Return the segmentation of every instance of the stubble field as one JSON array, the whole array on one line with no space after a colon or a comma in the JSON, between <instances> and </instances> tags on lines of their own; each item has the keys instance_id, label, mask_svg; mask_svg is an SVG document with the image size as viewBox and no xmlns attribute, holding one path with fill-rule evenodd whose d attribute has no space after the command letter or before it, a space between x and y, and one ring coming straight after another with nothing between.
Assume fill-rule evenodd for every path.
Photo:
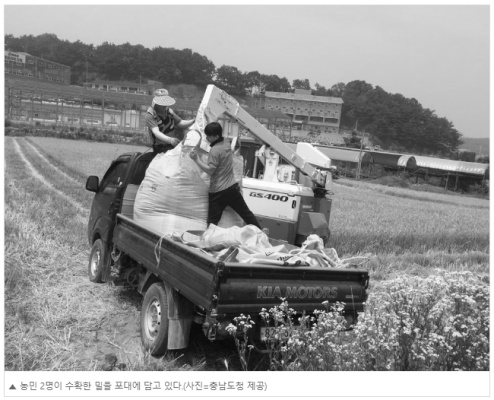
<instances>
[{"instance_id":1,"label":"stubble field","mask_svg":"<svg viewBox=\"0 0 494 400\"><path fill-rule=\"evenodd\" d=\"M141 297L128 289L90 283L87 277L87 258L90 249L86 234L87 220L93 195L83 189L88 175L102 176L117 154L147 150L143 147L47 138L14 138L5 138L5 370L177 369L202 369L217 370L237 367L235 347L219 344L210 344L198 337L192 342L185 366L172 360L177 354L161 360L152 359L141 351L138 327ZM415 192L397 188L389 189L363 183L340 180L335 184L330 226L332 234L329 246L335 248L341 258L366 254L370 260L367 264L371 275L370 294L378 296L390 292L390 288L419 280L429 280L452 273L467 275L487 290L489 283L489 201L467 197ZM485 369L485 359L476 369Z\"/></svg>"}]
</instances>

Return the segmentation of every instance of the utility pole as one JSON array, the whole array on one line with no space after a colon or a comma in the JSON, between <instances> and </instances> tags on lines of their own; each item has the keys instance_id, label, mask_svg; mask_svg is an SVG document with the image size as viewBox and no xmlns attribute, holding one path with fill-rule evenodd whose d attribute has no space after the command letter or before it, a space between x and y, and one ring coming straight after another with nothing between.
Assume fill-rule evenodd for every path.
<instances>
[{"instance_id":1,"label":"utility pole","mask_svg":"<svg viewBox=\"0 0 494 400\"><path fill-rule=\"evenodd\" d=\"M363 146L364 132L362 132L361 142L359 156L359 157L356 177L358 181L360 178L361 172L361 168L362 154ZM357 126L358 128L358 120L357 118L355 128L355 132L358 133Z\"/></svg>"},{"instance_id":2,"label":"utility pole","mask_svg":"<svg viewBox=\"0 0 494 400\"><path fill-rule=\"evenodd\" d=\"M88 79L88 61L86 57L86 87L87 89Z\"/></svg>"}]
</instances>

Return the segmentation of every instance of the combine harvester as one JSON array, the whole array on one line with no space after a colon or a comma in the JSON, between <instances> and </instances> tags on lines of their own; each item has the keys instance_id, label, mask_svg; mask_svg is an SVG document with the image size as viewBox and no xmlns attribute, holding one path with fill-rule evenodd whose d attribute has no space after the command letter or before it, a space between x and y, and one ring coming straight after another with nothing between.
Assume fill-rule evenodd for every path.
<instances>
[{"instance_id":1,"label":"combine harvester","mask_svg":"<svg viewBox=\"0 0 494 400\"><path fill-rule=\"evenodd\" d=\"M268 228L270 237L300 246L309 235L315 233L327 243L330 235L329 224L331 208L332 172L331 160L320 151L308 143L298 143L295 152L244 110L234 98L213 85L209 85L199 109L203 109L210 120L217 120L221 115L225 115L245 128L264 144L255 154L264 165L264 172L261 179L243 177L243 197L263 228ZM280 158L289 163L280 165ZM234 146L237 138L232 141Z\"/></svg>"}]
</instances>

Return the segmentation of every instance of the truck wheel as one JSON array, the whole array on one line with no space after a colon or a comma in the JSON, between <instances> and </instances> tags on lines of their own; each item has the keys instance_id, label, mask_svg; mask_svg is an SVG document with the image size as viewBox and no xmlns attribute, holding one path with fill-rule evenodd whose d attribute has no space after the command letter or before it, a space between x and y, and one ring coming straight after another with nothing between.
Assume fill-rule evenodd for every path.
<instances>
[{"instance_id":1,"label":"truck wheel","mask_svg":"<svg viewBox=\"0 0 494 400\"><path fill-rule=\"evenodd\" d=\"M102 278L104 269L104 261L106 257L106 249L104 243L101 239L97 239L94 243L91 250L89 258L88 271L89 278L91 282L97 283L101 283L103 282Z\"/></svg>"},{"instance_id":2,"label":"truck wheel","mask_svg":"<svg viewBox=\"0 0 494 400\"><path fill-rule=\"evenodd\" d=\"M165 289L163 283L155 283L150 286L145 295L143 301L140 320L141 330L141 339L145 349L153 356L160 356L164 354L167 348L168 340L168 307L167 294Z\"/></svg>"}]
</instances>

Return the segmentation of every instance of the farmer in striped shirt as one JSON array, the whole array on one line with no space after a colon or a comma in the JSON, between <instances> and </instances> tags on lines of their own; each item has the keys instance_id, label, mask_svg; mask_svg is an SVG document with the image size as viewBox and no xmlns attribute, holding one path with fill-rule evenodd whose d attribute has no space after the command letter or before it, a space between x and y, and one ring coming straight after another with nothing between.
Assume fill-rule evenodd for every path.
<instances>
[{"instance_id":1,"label":"farmer in striped shirt","mask_svg":"<svg viewBox=\"0 0 494 400\"><path fill-rule=\"evenodd\" d=\"M169 107L175 103L175 100L169 96L167 89L159 89L154 92L154 96L151 107L148 108L147 113L146 124L154 153L163 153L173 148L180 143L181 139L175 129L176 127L185 129L191 126L195 120L183 120Z\"/></svg>"}]
</instances>

